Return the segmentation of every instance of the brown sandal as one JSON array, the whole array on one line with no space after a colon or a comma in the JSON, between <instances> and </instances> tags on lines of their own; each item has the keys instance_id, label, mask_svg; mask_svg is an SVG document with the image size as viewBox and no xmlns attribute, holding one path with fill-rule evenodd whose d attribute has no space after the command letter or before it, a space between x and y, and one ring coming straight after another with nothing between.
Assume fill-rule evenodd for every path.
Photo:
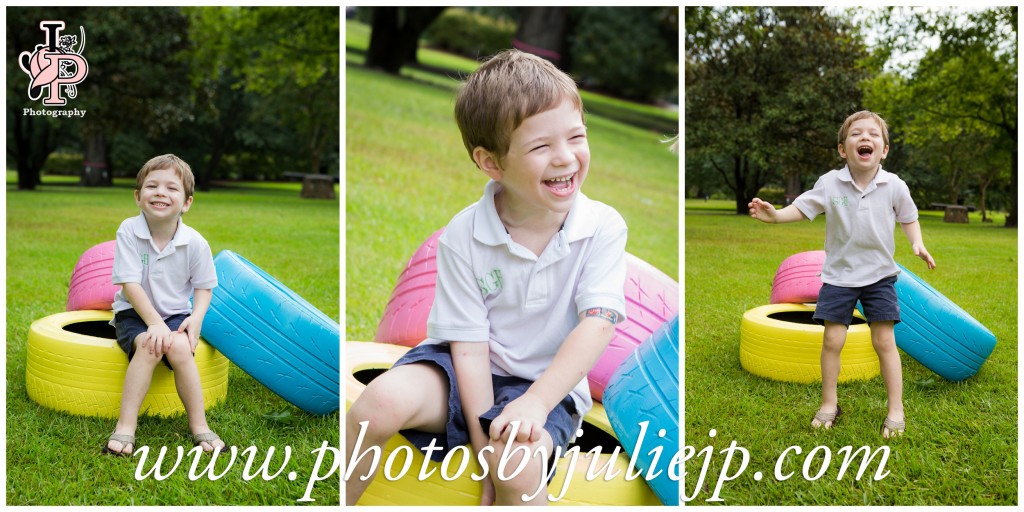
<instances>
[{"instance_id":1,"label":"brown sandal","mask_svg":"<svg viewBox=\"0 0 1024 512\"><path fill-rule=\"evenodd\" d=\"M203 433L191 435L195 446L200 446L204 442L209 443L212 448L213 446L213 442L219 440L223 442L223 440L215 433L211 431ZM226 443L221 449L222 452L227 451L229 448ZM215 451L217 448L215 447L207 453Z\"/></svg>"},{"instance_id":2,"label":"brown sandal","mask_svg":"<svg viewBox=\"0 0 1024 512\"><path fill-rule=\"evenodd\" d=\"M813 419L818 421L820 425L816 427L812 424L812 428L829 430L835 426L836 422L842 413L841 407L837 406L836 412L826 413L820 410L816 412Z\"/></svg>"},{"instance_id":3,"label":"brown sandal","mask_svg":"<svg viewBox=\"0 0 1024 512\"><path fill-rule=\"evenodd\" d=\"M102 454L124 457L129 457L135 452L135 436L133 435L112 433L109 437L102 450ZM116 441L122 443L122 447L121 450L112 450L109 446L110 441ZM129 452L122 451L129 446L132 448Z\"/></svg>"},{"instance_id":4,"label":"brown sandal","mask_svg":"<svg viewBox=\"0 0 1024 512\"><path fill-rule=\"evenodd\" d=\"M906 426L904 421L894 421L886 417L880 429L880 434L883 438L888 439L901 436L904 434ZM886 430L888 430L889 435L886 435Z\"/></svg>"}]
</instances>

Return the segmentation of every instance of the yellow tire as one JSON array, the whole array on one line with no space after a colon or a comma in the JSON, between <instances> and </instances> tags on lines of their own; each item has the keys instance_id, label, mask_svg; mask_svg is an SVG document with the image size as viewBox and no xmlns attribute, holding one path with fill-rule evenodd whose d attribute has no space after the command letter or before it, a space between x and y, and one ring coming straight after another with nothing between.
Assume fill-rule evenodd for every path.
<instances>
[{"instance_id":1,"label":"yellow tire","mask_svg":"<svg viewBox=\"0 0 1024 512\"><path fill-rule=\"evenodd\" d=\"M820 358L824 328L813 321L814 307L802 304L774 304L754 308L744 313L741 324L740 341L740 361L743 368L752 374L775 380L800 383L813 383L821 380ZM872 345L869 326L859 312L855 312L841 356L840 382L870 379L880 374L879 360Z\"/></svg>"},{"instance_id":2,"label":"yellow tire","mask_svg":"<svg viewBox=\"0 0 1024 512\"><path fill-rule=\"evenodd\" d=\"M77 415L117 418L128 360L123 351L117 346L114 326L107 325L113 316L112 311L82 310L61 313L45 317L32 323L29 331L26 370L26 386L30 398L45 407ZM227 394L229 362L225 357L201 339L194 354L203 389L204 404L208 408L224 400ZM184 413L184 407L175 389L173 373L164 364L159 364L154 371L151 385L141 408L141 414L168 416Z\"/></svg>"},{"instance_id":3,"label":"yellow tire","mask_svg":"<svg viewBox=\"0 0 1024 512\"><path fill-rule=\"evenodd\" d=\"M452 481L446 481L441 476L442 463L428 461L426 473L431 475L421 481L419 477L424 461L423 453L406 441L404 437L396 435L386 445L382 454L377 476L357 504L362 505L474 506L479 504L482 484L469 478L473 474L479 474L481 470L474 457L460 477ZM624 449L619 446L619 453L614 461L609 461L614 446L602 445L600 459L594 464L595 470L611 462L620 475L607 482L601 476L589 482L585 476L591 459L584 457L588 450L582 448L567 491L562 499L551 504L560 505L625 506L660 505L660 501L642 477L631 480L626 479L629 458ZM386 370L410 348L402 346L364 342L347 342L345 358L347 370L345 382L346 411L365 388L364 380L372 379L374 373ZM410 469L403 477L393 481L386 478L381 469L391 453L404 446L412 450L402 450L413 455ZM608 436L604 439L614 439L614 433L602 406L595 402L595 407L584 417L584 431L590 430L592 436ZM549 485L549 493L558 496L570 471L569 458L564 457L559 460L556 475ZM453 475L463 459L461 454L455 454L450 460L449 477ZM407 454L398 454L395 459L394 477L405 462ZM583 440L589 435L585 433L579 440ZM348 431L349 436L358 434Z\"/></svg>"}]
</instances>

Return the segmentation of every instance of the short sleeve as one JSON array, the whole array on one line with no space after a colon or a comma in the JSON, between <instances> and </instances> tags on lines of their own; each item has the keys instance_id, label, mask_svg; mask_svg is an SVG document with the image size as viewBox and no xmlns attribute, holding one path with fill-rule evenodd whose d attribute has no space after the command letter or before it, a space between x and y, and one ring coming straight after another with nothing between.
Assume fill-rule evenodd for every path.
<instances>
[{"instance_id":1,"label":"short sleeve","mask_svg":"<svg viewBox=\"0 0 1024 512\"><path fill-rule=\"evenodd\" d=\"M910 193L909 188L902 179L897 179L893 192L894 197L892 198L893 207L897 222L902 223L910 223L915 221L919 218L919 213Z\"/></svg>"},{"instance_id":2,"label":"short sleeve","mask_svg":"<svg viewBox=\"0 0 1024 512\"><path fill-rule=\"evenodd\" d=\"M624 291L626 276L626 266L625 251L628 229L620 216L614 211L614 219L602 226L595 234L578 282L575 300L578 313L594 308L607 308L618 312L620 322L626 319Z\"/></svg>"},{"instance_id":3,"label":"short sleeve","mask_svg":"<svg viewBox=\"0 0 1024 512\"><path fill-rule=\"evenodd\" d=\"M118 230L116 235L115 250L112 271L112 284L119 285L126 283L141 283L142 277L142 264L137 246L137 238L124 223Z\"/></svg>"},{"instance_id":4,"label":"short sleeve","mask_svg":"<svg viewBox=\"0 0 1024 512\"><path fill-rule=\"evenodd\" d=\"M808 220L812 220L818 215L825 212L826 197L825 180L825 176L821 176L817 181L812 189L803 193L794 200L793 204L806 216Z\"/></svg>"},{"instance_id":5,"label":"short sleeve","mask_svg":"<svg viewBox=\"0 0 1024 512\"><path fill-rule=\"evenodd\" d=\"M189 254L190 276L191 284L194 289L211 289L216 287L218 283L217 277L210 247L207 241L200 236L196 235L192 243L190 243Z\"/></svg>"},{"instance_id":6,"label":"short sleeve","mask_svg":"<svg viewBox=\"0 0 1024 512\"><path fill-rule=\"evenodd\" d=\"M468 342L488 342L490 338L490 326L482 294L469 262L446 244L443 235L439 242L436 255L437 269L434 301L428 318L427 333L429 337L445 341Z\"/></svg>"}]
</instances>

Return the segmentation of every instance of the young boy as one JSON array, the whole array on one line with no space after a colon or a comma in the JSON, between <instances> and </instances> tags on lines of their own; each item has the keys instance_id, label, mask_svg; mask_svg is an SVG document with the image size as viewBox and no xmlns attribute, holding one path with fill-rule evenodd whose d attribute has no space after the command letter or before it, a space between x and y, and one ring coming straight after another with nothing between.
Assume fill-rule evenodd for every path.
<instances>
[{"instance_id":1,"label":"young boy","mask_svg":"<svg viewBox=\"0 0 1024 512\"><path fill-rule=\"evenodd\" d=\"M617 211L579 192L587 176L590 158L581 100L573 80L544 59L510 49L493 57L470 76L456 98L455 116L470 158L489 179L481 199L453 217L440 238L437 253L437 286L428 324L428 338L400 359L393 368L372 381L346 415L347 453L352 454L358 433L365 427L364 445L383 446L397 431L421 449L434 441L444 449L430 453L439 462L447 451L468 443L491 470L483 481L482 504L546 504L546 468L557 447L564 451L591 405L586 375L610 341L617 322L625 319L624 301L626 225ZM347 503L355 504L372 480L370 456L359 458L346 488ZM509 468L517 468L527 450L531 457L518 475L497 474L498 460L508 442L515 456L508 460Z\"/></svg>"},{"instance_id":2,"label":"young boy","mask_svg":"<svg viewBox=\"0 0 1024 512\"><path fill-rule=\"evenodd\" d=\"M135 431L141 405L150 385L153 371L161 361L174 371L176 389L185 407L193 440L205 451L224 448L225 444L209 427L206 420L200 377L193 357L212 292L217 283L210 246L200 234L182 222L181 215L189 210L193 200L194 177L188 164L176 156L168 154L151 158L137 174L135 199L141 213L122 222L117 232L112 281L122 286L112 306L118 343L129 359L118 422L103 451L108 454L130 456L135 448ZM189 305L189 296L194 293L194 306Z\"/></svg>"},{"instance_id":3,"label":"young boy","mask_svg":"<svg viewBox=\"0 0 1024 512\"><path fill-rule=\"evenodd\" d=\"M836 395L841 353L856 303L859 299L870 326L873 346L879 356L881 371L887 392L888 410L879 432L885 438L901 435L905 429L901 363L893 332L894 325L900 318L894 285L899 271L893 259L895 248L892 229L894 222L899 222L911 245L914 253L925 261L929 269L935 268L935 262L923 244L917 209L903 180L881 168L881 164L888 152L888 134L886 122L877 113L862 111L851 115L844 122L838 134L838 151L846 166L822 176L811 191L803 193L790 205L778 211L769 203L756 198L748 204L751 217L767 223L793 222L826 213L826 257L821 276L823 282L813 319L825 326L821 357L822 379L822 404L811 422L814 428L831 428L841 413Z\"/></svg>"}]
</instances>

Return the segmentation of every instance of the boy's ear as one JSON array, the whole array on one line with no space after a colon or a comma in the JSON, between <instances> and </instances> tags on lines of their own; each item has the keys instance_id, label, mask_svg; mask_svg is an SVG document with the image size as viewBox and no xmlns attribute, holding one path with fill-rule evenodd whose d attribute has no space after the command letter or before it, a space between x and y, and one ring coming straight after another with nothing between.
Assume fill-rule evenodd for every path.
<instances>
[{"instance_id":1,"label":"boy's ear","mask_svg":"<svg viewBox=\"0 0 1024 512\"><path fill-rule=\"evenodd\" d=\"M472 155L474 161L477 165L487 176L496 181L500 181L502 177L502 171L497 157L495 154L481 146L474 147Z\"/></svg>"},{"instance_id":2,"label":"boy's ear","mask_svg":"<svg viewBox=\"0 0 1024 512\"><path fill-rule=\"evenodd\" d=\"M187 213L193 201L194 196L190 196L188 197L187 197L183 204L182 213Z\"/></svg>"},{"instance_id":3,"label":"boy's ear","mask_svg":"<svg viewBox=\"0 0 1024 512\"><path fill-rule=\"evenodd\" d=\"M838 144L838 151L840 158L845 160L846 158L845 149L843 145L844 144Z\"/></svg>"}]
</instances>

